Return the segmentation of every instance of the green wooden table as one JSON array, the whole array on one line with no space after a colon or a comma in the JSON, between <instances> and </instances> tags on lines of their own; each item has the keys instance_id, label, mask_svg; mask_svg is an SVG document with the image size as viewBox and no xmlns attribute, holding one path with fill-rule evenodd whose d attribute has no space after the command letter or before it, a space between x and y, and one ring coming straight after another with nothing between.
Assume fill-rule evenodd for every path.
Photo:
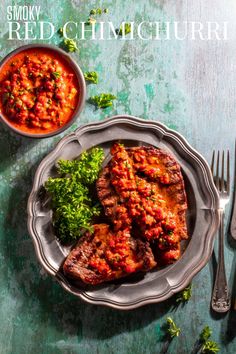
<instances>
[{"instance_id":1,"label":"green wooden table","mask_svg":"<svg viewBox=\"0 0 236 354\"><path fill-rule=\"evenodd\" d=\"M53 22L56 29L68 21L85 21L92 8L100 6L109 8L109 14L101 16L104 21L112 21L117 28L123 20L146 21L229 21L227 41L176 40L166 41L148 41L137 39L130 41L117 40L91 41L78 41L79 52L72 54L84 71L95 70L101 75L99 85L88 85L88 97L101 92L113 92L118 98L113 108L98 111L88 103L76 123L67 131L59 136L43 140L33 140L17 136L0 124L0 339L0 354L7 354L108 353L130 354L153 353L162 353L166 345L162 338L162 328L167 316L171 316L182 329L181 335L169 344L168 353L194 353L194 346L203 327L208 324L213 330L212 339L220 343L221 353L236 353L236 310L224 315L214 314L209 307L217 256L213 255L209 263L193 280L193 297L184 307L174 308L174 299L126 312L90 305L65 292L52 278L47 275L36 260L34 249L26 227L26 205L36 167L43 157L52 149L62 136L84 123L101 120L109 116L123 113L160 121L184 135L190 143L195 148L209 161L213 148L229 148L233 154L236 129L236 34L235 26L236 5L233 0L207 2L202 0L161 1L121 0L91 1L74 0L18 1L2 0L0 7L0 53L1 57L20 45L33 41L8 40L8 27L6 17L7 5L41 5L40 19ZM229 237L226 241L226 268L230 286L235 298L236 246ZM50 41L38 41L60 45L61 38L56 34Z\"/></svg>"}]
</instances>

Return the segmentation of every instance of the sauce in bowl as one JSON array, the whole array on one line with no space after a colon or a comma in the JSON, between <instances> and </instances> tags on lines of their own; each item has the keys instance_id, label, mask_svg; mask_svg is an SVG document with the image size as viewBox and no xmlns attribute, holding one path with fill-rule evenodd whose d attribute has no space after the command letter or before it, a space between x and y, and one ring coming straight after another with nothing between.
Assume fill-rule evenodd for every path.
<instances>
[{"instance_id":1,"label":"sauce in bowl","mask_svg":"<svg viewBox=\"0 0 236 354\"><path fill-rule=\"evenodd\" d=\"M23 50L11 57L3 66L0 73L0 112L11 125L18 130L32 134L46 134L58 130L69 122L74 114L79 101L80 89L77 76L74 70L58 51L47 48L39 47Z\"/></svg>"}]
</instances>

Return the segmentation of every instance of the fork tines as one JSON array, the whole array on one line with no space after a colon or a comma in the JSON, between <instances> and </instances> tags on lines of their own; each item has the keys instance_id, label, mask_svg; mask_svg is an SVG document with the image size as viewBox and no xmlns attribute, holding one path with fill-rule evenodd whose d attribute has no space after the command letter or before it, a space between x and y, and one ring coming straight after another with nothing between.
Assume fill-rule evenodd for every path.
<instances>
[{"instance_id":1,"label":"fork tines","mask_svg":"<svg viewBox=\"0 0 236 354\"><path fill-rule=\"evenodd\" d=\"M224 163L225 157L225 153L223 150L222 155L219 150L217 152L216 170L214 172L215 158L216 153L214 150L213 152L211 164L211 170L212 174L214 177L214 181L217 189L221 192L225 192L229 195L230 187L230 163L229 150L227 150L226 174L226 181L224 176L225 170L225 161ZM220 169L220 159L221 157L221 172ZM220 176L221 173L221 178Z\"/></svg>"}]
</instances>

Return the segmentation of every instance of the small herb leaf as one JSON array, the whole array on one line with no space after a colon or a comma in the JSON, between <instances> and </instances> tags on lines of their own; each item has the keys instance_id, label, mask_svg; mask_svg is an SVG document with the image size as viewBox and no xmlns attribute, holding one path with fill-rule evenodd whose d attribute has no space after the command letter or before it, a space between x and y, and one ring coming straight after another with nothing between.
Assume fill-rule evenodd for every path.
<instances>
[{"instance_id":1,"label":"small herb leaf","mask_svg":"<svg viewBox=\"0 0 236 354\"><path fill-rule=\"evenodd\" d=\"M200 334L200 339L202 342L206 342L210 337L212 333L212 331L209 326L205 326Z\"/></svg>"},{"instance_id":2,"label":"small herb leaf","mask_svg":"<svg viewBox=\"0 0 236 354\"><path fill-rule=\"evenodd\" d=\"M95 105L99 108L105 108L113 105L113 100L117 98L115 95L107 93L101 93L100 95L92 96L89 100L89 102Z\"/></svg>"},{"instance_id":3,"label":"small herb leaf","mask_svg":"<svg viewBox=\"0 0 236 354\"><path fill-rule=\"evenodd\" d=\"M176 302L184 302L182 303L189 301L190 297L191 299L192 293L192 285L190 284L189 286L184 289L184 290L177 294L176 298Z\"/></svg>"},{"instance_id":4,"label":"small herb leaf","mask_svg":"<svg viewBox=\"0 0 236 354\"><path fill-rule=\"evenodd\" d=\"M167 331L171 338L178 337L181 331L179 327L177 327L177 326L171 317L167 317L166 321L168 326L168 327Z\"/></svg>"},{"instance_id":5,"label":"small herb leaf","mask_svg":"<svg viewBox=\"0 0 236 354\"><path fill-rule=\"evenodd\" d=\"M61 74L58 72L52 72L52 74L56 80L57 79L60 78Z\"/></svg>"},{"instance_id":6,"label":"small herb leaf","mask_svg":"<svg viewBox=\"0 0 236 354\"><path fill-rule=\"evenodd\" d=\"M213 341L206 341L203 345L202 350L201 348L201 353L204 354L214 354L218 352L219 352L220 348L219 348L217 343Z\"/></svg>"},{"instance_id":7,"label":"small herb leaf","mask_svg":"<svg viewBox=\"0 0 236 354\"><path fill-rule=\"evenodd\" d=\"M131 31L131 25L130 23L126 23L121 25L120 25L119 29L116 30L116 33L121 36L124 36L130 33Z\"/></svg>"},{"instance_id":8,"label":"small herb leaf","mask_svg":"<svg viewBox=\"0 0 236 354\"><path fill-rule=\"evenodd\" d=\"M98 83L98 73L94 71L90 72L85 72L84 75L86 81L96 84Z\"/></svg>"},{"instance_id":9,"label":"small herb leaf","mask_svg":"<svg viewBox=\"0 0 236 354\"><path fill-rule=\"evenodd\" d=\"M71 39L64 39L63 43L65 48L68 52L73 52L78 51L78 48L75 41Z\"/></svg>"}]
</instances>

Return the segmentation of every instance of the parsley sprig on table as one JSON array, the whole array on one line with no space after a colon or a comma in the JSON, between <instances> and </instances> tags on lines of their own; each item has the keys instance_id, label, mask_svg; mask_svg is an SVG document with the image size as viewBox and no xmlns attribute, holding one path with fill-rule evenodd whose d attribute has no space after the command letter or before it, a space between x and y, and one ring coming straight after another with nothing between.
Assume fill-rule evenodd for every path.
<instances>
[{"instance_id":1,"label":"parsley sprig on table","mask_svg":"<svg viewBox=\"0 0 236 354\"><path fill-rule=\"evenodd\" d=\"M57 32L61 38L62 36L63 38L63 27L60 27Z\"/></svg>"},{"instance_id":2,"label":"parsley sprig on table","mask_svg":"<svg viewBox=\"0 0 236 354\"><path fill-rule=\"evenodd\" d=\"M203 354L214 354L216 353L221 349L219 348L217 343L213 341L206 341L203 345L201 352Z\"/></svg>"},{"instance_id":3,"label":"parsley sprig on table","mask_svg":"<svg viewBox=\"0 0 236 354\"><path fill-rule=\"evenodd\" d=\"M171 317L167 317L166 321L168 326L167 331L171 338L178 337L181 331L179 327L177 327L177 326Z\"/></svg>"},{"instance_id":4,"label":"parsley sprig on table","mask_svg":"<svg viewBox=\"0 0 236 354\"><path fill-rule=\"evenodd\" d=\"M90 187L98 177L99 172L104 158L104 154L102 148L94 148L89 152L85 152L81 155L80 159L71 161L67 160L60 160L58 163L58 172L61 177L55 178L49 178L45 184L45 187L52 199L53 217L53 222L59 238L62 242L68 242L79 238L82 234L84 230L91 230L91 222L93 217L100 214L100 208L93 202L90 191Z\"/></svg>"},{"instance_id":5,"label":"parsley sprig on table","mask_svg":"<svg viewBox=\"0 0 236 354\"><path fill-rule=\"evenodd\" d=\"M96 19L95 16L99 15L103 15L101 14L103 13L107 14L108 13L108 9L106 7L105 9L99 8L95 8L90 10L90 15L86 23L88 25L92 25L90 24L96 23Z\"/></svg>"},{"instance_id":6,"label":"parsley sprig on table","mask_svg":"<svg viewBox=\"0 0 236 354\"><path fill-rule=\"evenodd\" d=\"M85 80L92 83L97 84L98 82L98 73L94 71L90 71L92 72L85 72L84 75Z\"/></svg>"},{"instance_id":7,"label":"parsley sprig on table","mask_svg":"<svg viewBox=\"0 0 236 354\"><path fill-rule=\"evenodd\" d=\"M210 337L212 333L212 331L209 326L205 326L202 331L200 335L200 338L201 342L206 342Z\"/></svg>"},{"instance_id":8,"label":"parsley sprig on table","mask_svg":"<svg viewBox=\"0 0 236 354\"><path fill-rule=\"evenodd\" d=\"M176 295L176 301L177 303L180 302L184 303L188 301L189 301L190 297L191 299L192 293L192 286L191 284L182 291Z\"/></svg>"},{"instance_id":9,"label":"parsley sprig on table","mask_svg":"<svg viewBox=\"0 0 236 354\"><path fill-rule=\"evenodd\" d=\"M116 28L116 33L121 36L124 36L130 33L131 31L131 25L130 23L126 23L121 25L120 26L117 30Z\"/></svg>"},{"instance_id":10,"label":"parsley sprig on table","mask_svg":"<svg viewBox=\"0 0 236 354\"><path fill-rule=\"evenodd\" d=\"M89 100L89 102L95 105L99 108L106 108L113 105L113 100L117 98L115 95L108 93L101 93L100 95L92 96Z\"/></svg>"},{"instance_id":11,"label":"parsley sprig on table","mask_svg":"<svg viewBox=\"0 0 236 354\"><path fill-rule=\"evenodd\" d=\"M209 326L205 326L200 334L201 351L202 354L213 354L217 353L220 349L217 343L208 339L211 337L212 331L210 327Z\"/></svg>"},{"instance_id":12,"label":"parsley sprig on table","mask_svg":"<svg viewBox=\"0 0 236 354\"><path fill-rule=\"evenodd\" d=\"M77 45L75 41L71 39L64 39L63 42L64 48L69 52L73 52L78 51L78 49Z\"/></svg>"},{"instance_id":13,"label":"parsley sprig on table","mask_svg":"<svg viewBox=\"0 0 236 354\"><path fill-rule=\"evenodd\" d=\"M104 13L108 13L108 9L106 7L104 10L101 8L95 8L90 11L90 15L101 15L104 11Z\"/></svg>"}]
</instances>

